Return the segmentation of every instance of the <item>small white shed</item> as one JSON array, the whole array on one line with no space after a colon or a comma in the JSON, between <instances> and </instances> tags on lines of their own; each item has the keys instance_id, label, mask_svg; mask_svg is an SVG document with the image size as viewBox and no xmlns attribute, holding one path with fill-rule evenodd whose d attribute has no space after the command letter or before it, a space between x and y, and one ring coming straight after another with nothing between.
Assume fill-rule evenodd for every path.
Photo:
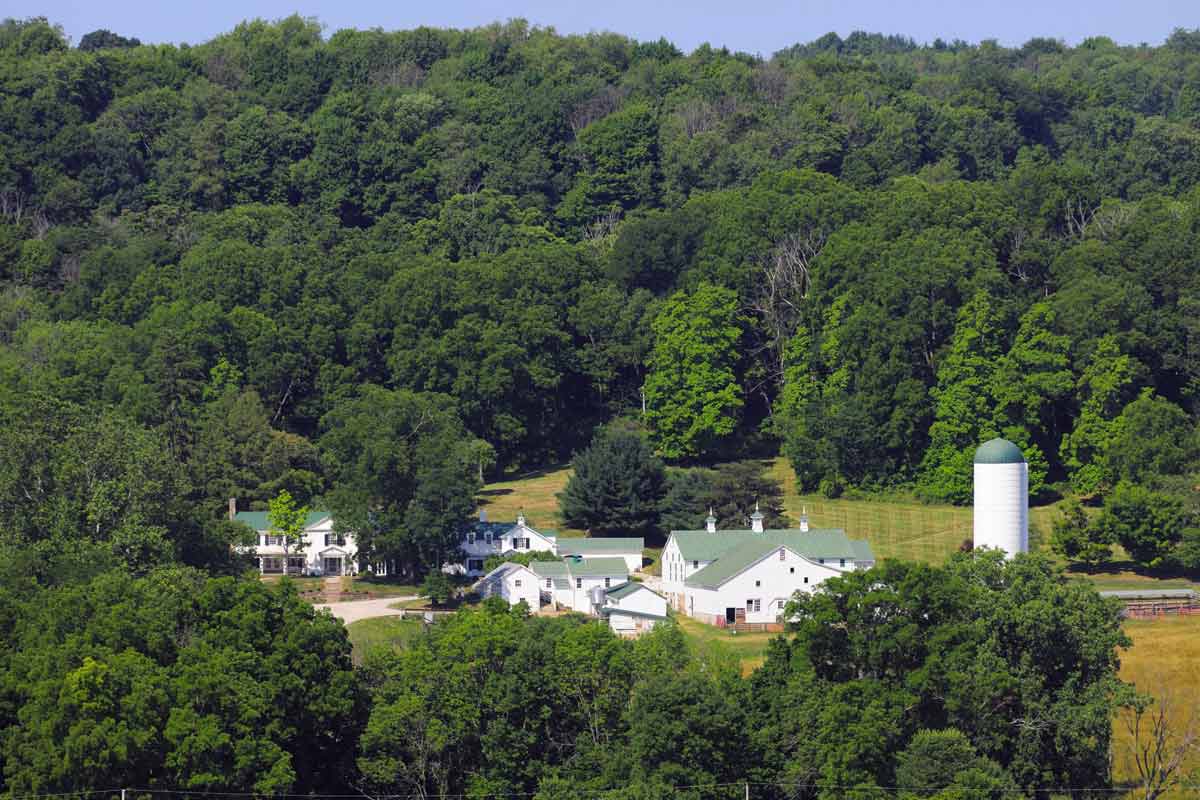
<instances>
[{"instance_id":1,"label":"small white shed","mask_svg":"<svg viewBox=\"0 0 1200 800\"><path fill-rule=\"evenodd\" d=\"M524 600L531 611L537 612L540 607L540 593L538 583L538 576L527 567L517 563L505 562L488 573L473 585L475 589L482 597L500 596L513 606Z\"/></svg>"},{"instance_id":2,"label":"small white shed","mask_svg":"<svg viewBox=\"0 0 1200 800\"><path fill-rule=\"evenodd\" d=\"M607 591L600 613L608 622L612 630L620 636L635 637L653 628L655 624L667 618L667 602L665 598L642 584L635 582L628 582Z\"/></svg>"}]
</instances>

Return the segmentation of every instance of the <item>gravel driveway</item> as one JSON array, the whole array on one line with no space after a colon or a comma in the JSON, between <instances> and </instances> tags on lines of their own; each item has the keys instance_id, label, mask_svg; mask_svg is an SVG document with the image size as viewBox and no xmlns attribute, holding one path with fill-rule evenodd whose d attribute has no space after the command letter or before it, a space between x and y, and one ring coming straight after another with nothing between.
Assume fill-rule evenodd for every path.
<instances>
[{"instance_id":1,"label":"gravel driveway","mask_svg":"<svg viewBox=\"0 0 1200 800\"><path fill-rule=\"evenodd\" d=\"M404 601L416 599L416 596L400 596L377 599L314 604L314 609L327 609L347 625L365 619L388 616L397 616L403 613L402 609L389 608L391 605Z\"/></svg>"}]
</instances>

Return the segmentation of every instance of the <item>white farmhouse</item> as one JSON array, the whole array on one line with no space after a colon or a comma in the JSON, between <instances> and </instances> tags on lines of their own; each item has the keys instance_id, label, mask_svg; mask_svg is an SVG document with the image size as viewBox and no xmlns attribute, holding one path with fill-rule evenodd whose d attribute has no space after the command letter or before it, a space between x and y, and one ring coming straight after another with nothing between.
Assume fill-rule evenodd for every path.
<instances>
[{"instance_id":1,"label":"white farmhouse","mask_svg":"<svg viewBox=\"0 0 1200 800\"><path fill-rule=\"evenodd\" d=\"M353 574L357 571L357 549L353 534L340 534L335 531L331 513L324 511L311 511L305 521L302 547L286 551L282 537L272 534L267 511L236 511L236 503L230 500L230 519L247 525L256 532L255 544L238 550L253 555L261 574L284 574L286 565L288 574L299 575L335 576Z\"/></svg>"},{"instance_id":2,"label":"white farmhouse","mask_svg":"<svg viewBox=\"0 0 1200 800\"><path fill-rule=\"evenodd\" d=\"M483 518L468 528L461 543L465 559L464 563L447 566L450 571L476 576L483 575L485 562L488 557L507 553L544 552L555 553L557 536L551 531L540 532L527 524L525 517L521 513L515 523L500 523L488 522Z\"/></svg>"},{"instance_id":3,"label":"white farmhouse","mask_svg":"<svg viewBox=\"0 0 1200 800\"><path fill-rule=\"evenodd\" d=\"M607 620L611 629L620 636L635 637L653 628L655 624L667 619L667 602L664 597L640 583L628 582L605 591L604 603L599 612L602 618Z\"/></svg>"},{"instance_id":4,"label":"white farmhouse","mask_svg":"<svg viewBox=\"0 0 1200 800\"><path fill-rule=\"evenodd\" d=\"M644 541L640 538L561 538L553 531L540 531L530 526L523 514L519 514L515 523L487 521L482 512L479 521L468 527L460 544L465 559L460 563L444 565L445 571L472 576L483 576L486 560L492 556L501 556L514 553L545 552L565 558L578 560L619 559L625 563L625 574L641 569Z\"/></svg>"},{"instance_id":5,"label":"white farmhouse","mask_svg":"<svg viewBox=\"0 0 1200 800\"><path fill-rule=\"evenodd\" d=\"M805 516L798 529L763 530L763 515L756 510L750 530L716 530L716 521L710 514L705 530L672 532L662 554L662 588L673 608L699 620L722 627L746 623L780 626L783 608L795 591L812 591L828 578L853 570L870 568L876 562L868 542L848 539L841 529L810 530Z\"/></svg>"}]
</instances>

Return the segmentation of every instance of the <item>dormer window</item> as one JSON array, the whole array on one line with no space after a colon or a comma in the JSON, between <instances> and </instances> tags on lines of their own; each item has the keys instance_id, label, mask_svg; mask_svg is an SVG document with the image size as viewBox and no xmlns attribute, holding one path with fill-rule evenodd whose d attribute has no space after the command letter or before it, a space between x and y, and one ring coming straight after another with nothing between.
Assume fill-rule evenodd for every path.
<instances>
[{"instance_id":1,"label":"dormer window","mask_svg":"<svg viewBox=\"0 0 1200 800\"><path fill-rule=\"evenodd\" d=\"M492 532L488 531L489 532L485 532L485 542L490 545L493 541Z\"/></svg>"},{"instance_id":2,"label":"dormer window","mask_svg":"<svg viewBox=\"0 0 1200 800\"><path fill-rule=\"evenodd\" d=\"M468 531L466 539L468 545L474 545L476 538L476 533L473 531Z\"/></svg>"}]
</instances>

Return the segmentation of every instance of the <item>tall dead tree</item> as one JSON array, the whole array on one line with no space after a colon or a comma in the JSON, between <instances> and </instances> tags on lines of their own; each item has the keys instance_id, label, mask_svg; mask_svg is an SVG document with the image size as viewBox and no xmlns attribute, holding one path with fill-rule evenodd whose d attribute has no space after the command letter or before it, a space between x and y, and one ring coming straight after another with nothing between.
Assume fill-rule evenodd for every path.
<instances>
[{"instance_id":1,"label":"tall dead tree","mask_svg":"<svg viewBox=\"0 0 1200 800\"><path fill-rule=\"evenodd\" d=\"M1194 768L1189 772L1188 766L1200 752L1200 714L1195 697L1182 698L1163 680L1158 682L1161 688L1155 696L1140 695L1123 708L1120 715L1126 735L1124 745L1127 764L1137 784L1130 796L1143 800L1155 800L1175 788L1195 780Z\"/></svg>"},{"instance_id":2,"label":"tall dead tree","mask_svg":"<svg viewBox=\"0 0 1200 800\"><path fill-rule=\"evenodd\" d=\"M758 284L756 293L751 303L751 310L762 319L764 338L757 351L769 353L767 374L756 390L763 392L782 383L786 359L786 345L796 332L803 316L803 305L811 285L811 269L825 242L824 233L811 229L804 229L792 233L777 241L768 253L758 259Z\"/></svg>"}]
</instances>

